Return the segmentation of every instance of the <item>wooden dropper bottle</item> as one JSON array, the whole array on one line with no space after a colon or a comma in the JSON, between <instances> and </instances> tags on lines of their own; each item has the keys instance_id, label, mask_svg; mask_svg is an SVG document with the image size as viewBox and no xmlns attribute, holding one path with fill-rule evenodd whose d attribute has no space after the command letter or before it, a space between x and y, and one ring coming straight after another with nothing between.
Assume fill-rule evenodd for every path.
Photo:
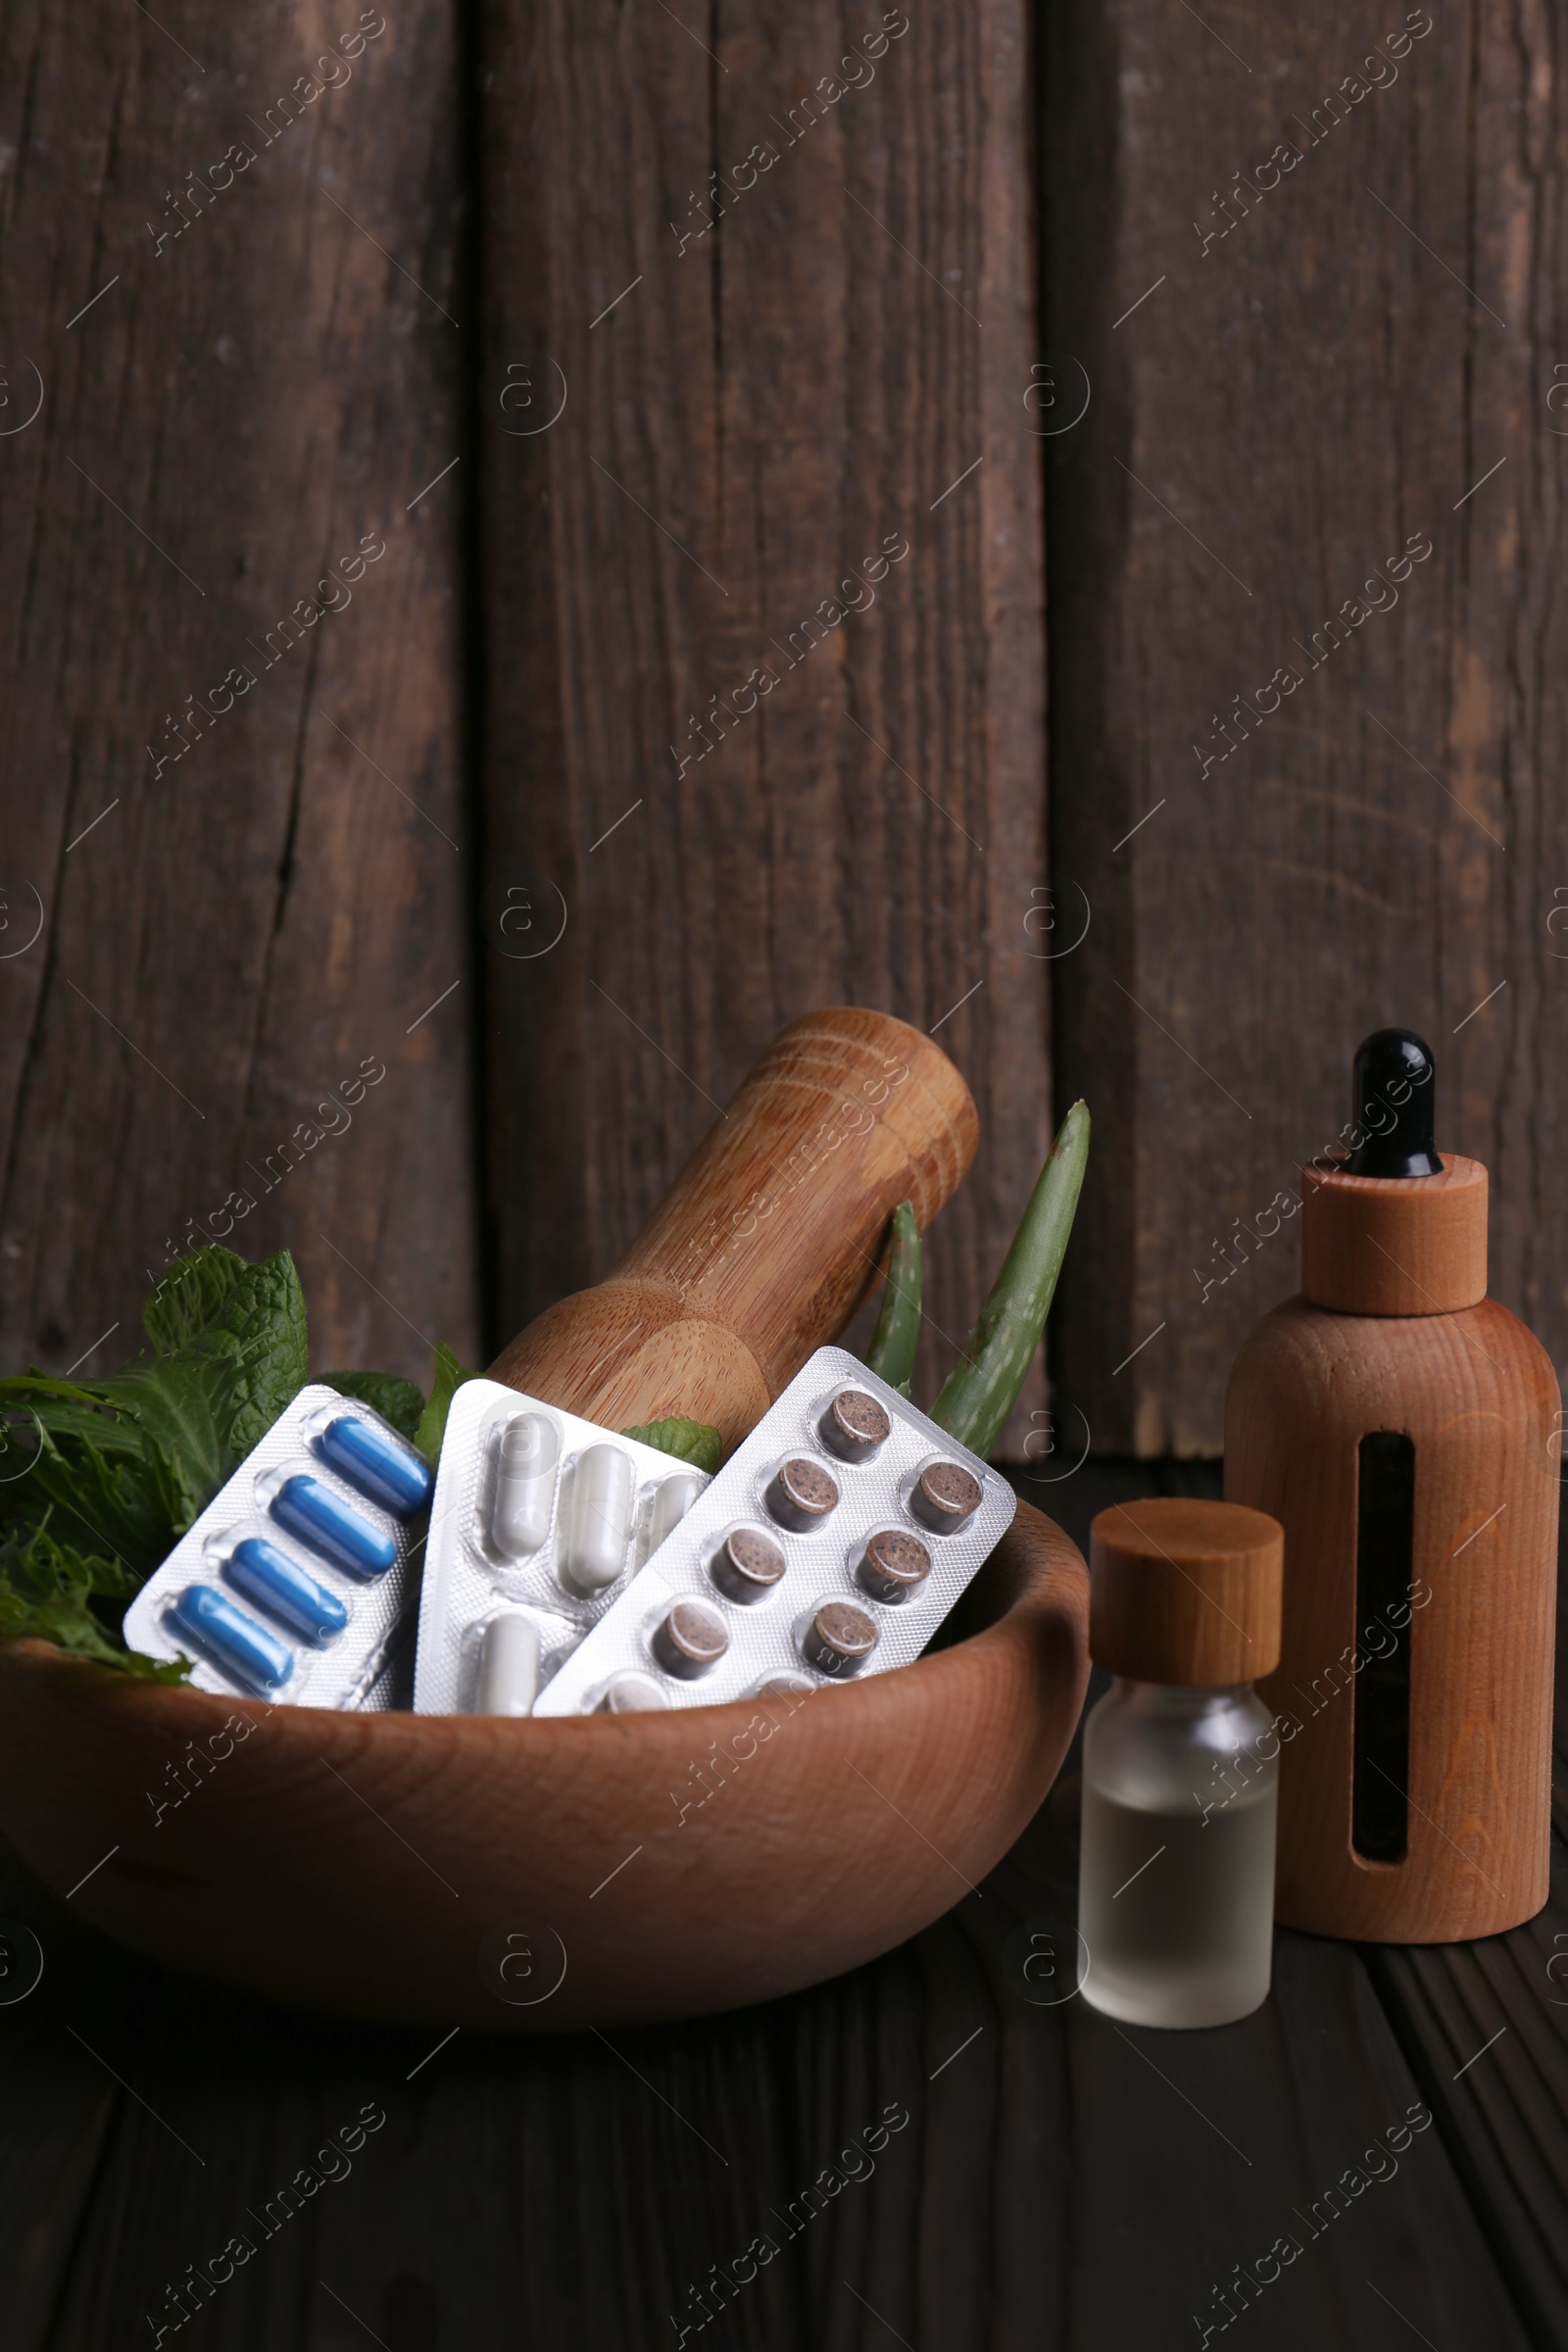
<instances>
[{"instance_id":1,"label":"wooden dropper bottle","mask_svg":"<svg viewBox=\"0 0 1568 2352\"><path fill-rule=\"evenodd\" d=\"M1367 1038L1356 1055L1354 1150L1306 1168L1301 1206L1301 1292L1265 1318L1240 1350L1228 1389L1225 1435L1225 1495L1275 1516L1285 1528L1282 1663L1259 1692L1275 1710L1282 1740L1276 1917L1314 1933L1396 1942L1445 1941L1495 1934L1532 1918L1547 1898L1560 1404L1557 1380L1544 1348L1510 1312L1487 1297L1487 1172L1479 1162L1434 1152L1434 1059L1419 1037L1390 1028Z\"/></svg>"}]
</instances>

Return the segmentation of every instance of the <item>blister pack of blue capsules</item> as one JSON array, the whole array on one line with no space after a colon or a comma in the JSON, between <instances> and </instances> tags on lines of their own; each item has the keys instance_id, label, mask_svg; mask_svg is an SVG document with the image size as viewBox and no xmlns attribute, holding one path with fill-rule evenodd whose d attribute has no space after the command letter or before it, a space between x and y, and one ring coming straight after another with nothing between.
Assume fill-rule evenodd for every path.
<instances>
[{"instance_id":1,"label":"blister pack of blue capsules","mask_svg":"<svg viewBox=\"0 0 1568 2352\"><path fill-rule=\"evenodd\" d=\"M909 1663L917 1657L1012 1521L1017 1501L1008 1483L845 1350L826 1347L812 1356L539 1695L537 1716L704 1705L775 1692L809 1691Z\"/></svg>"},{"instance_id":2,"label":"blister pack of blue capsules","mask_svg":"<svg viewBox=\"0 0 1568 2352\"><path fill-rule=\"evenodd\" d=\"M394 1679L388 1668L412 1626L424 1517L435 1480L419 1452L368 1405L319 1384L301 1391L142 1590L124 1615L126 1645L157 1659L190 1658L196 1687L223 1695L263 1696L280 1704L370 1711L393 1704Z\"/></svg>"}]
</instances>

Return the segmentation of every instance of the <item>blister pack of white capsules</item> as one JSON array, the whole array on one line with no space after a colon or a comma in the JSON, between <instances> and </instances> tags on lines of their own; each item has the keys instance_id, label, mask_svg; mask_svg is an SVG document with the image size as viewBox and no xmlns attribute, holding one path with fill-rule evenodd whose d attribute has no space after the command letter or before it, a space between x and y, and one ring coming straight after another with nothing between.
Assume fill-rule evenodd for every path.
<instances>
[{"instance_id":1,"label":"blister pack of white capsules","mask_svg":"<svg viewBox=\"0 0 1568 2352\"><path fill-rule=\"evenodd\" d=\"M458 1389L451 1404L439 1465L420 1605L414 1704L416 1712L528 1715L537 1694L620 1595L710 1481L675 1457L492 1381L472 1380Z\"/></svg>"},{"instance_id":2,"label":"blister pack of white capsules","mask_svg":"<svg viewBox=\"0 0 1568 2352\"><path fill-rule=\"evenodd\" d=\"M818 1349L718 1474L645 1569L542 1692L536 1710L540 1716L711 1704L757 1694L814 1689L909 1663L918 1655L1008 1526L1017 1505L1011 1487L846 1351Z\"/></svg>"},{"instance_id":3,"label":"blister pack of white capsules","mask_svg":"<svg viewBox=\"0 0 1568 2352\"><path fill-rule=\"evenodd\" d=\"M123 1619L126 1645L152 1657L193 1659L195 1686L221 1694L262 1695L278 1703L368 1711L390 1706L394 1683L386 1669L412 1615L423 1517L434 1484L433 1472L416 1449L368 1405L318 1383L301 1391L138 1594Z\"/></svg>"}]
</instances>

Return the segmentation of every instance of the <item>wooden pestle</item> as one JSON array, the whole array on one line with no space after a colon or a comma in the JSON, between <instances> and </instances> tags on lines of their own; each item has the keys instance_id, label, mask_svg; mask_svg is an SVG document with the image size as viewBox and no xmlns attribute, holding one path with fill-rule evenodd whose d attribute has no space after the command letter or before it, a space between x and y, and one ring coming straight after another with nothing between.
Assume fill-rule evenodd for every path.
<instances>
[{"instance_id":1,"label":"wooden pestle","mask_svg":"<svg viewBox=\"0 0 1568 2352\"><path fill-rule=\"evenodd\" d=\"M979 1124L967 1087L953 1063L923 1033L873 1009L839 1007L808 1013L786 1027L764 1054L621 1261L600 1285L556 1302L514 1339L491 1367L490 1377L613 1429L683 1415L718 1428L727 1452L756 1423L812 1351L837 1336L873 1280L891 1213L906 1198L923 1229L956 1189L975 1154Z\"/></svg>"}]
</instances>

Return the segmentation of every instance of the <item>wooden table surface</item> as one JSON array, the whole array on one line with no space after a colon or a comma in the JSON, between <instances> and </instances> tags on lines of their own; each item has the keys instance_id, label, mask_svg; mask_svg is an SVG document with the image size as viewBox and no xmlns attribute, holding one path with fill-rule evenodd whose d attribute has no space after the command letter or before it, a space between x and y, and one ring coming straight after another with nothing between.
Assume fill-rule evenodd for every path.
<instances>
[{"instance_id":1,"label":"wooden table surface","mask_svg":"<svg viewBox=\"0 0 1568 2352\"><path fill-rule=\"evenodd\" d=\"M1230 2308L1240 2343L1337 2352L1423 2343L1453 2352L1568 2345L1568 1891L1559 1810L1552 1902L1529 1927L1479 1945L1371 1950L1281 1932L1271 2000L1242 2025L1191 2035L1123 2031L1019 1966L1031 1932L1072 1948L1077 1758L1004 1863L933 1928L871 1967L770 2006L669 2029L529 2041L358 2032L279 2013L170 1976L101 1940L11 1859L0 1877L0 1917L31 1927L46 1956L37 1989L0 2009L0 2296L7 2352L97 2352L160 2340L260 2352L488 2352L488 2347L675 2347L682 2339L746 2352L1121 2352L1219 2340ZM1023 1488L1082 1540L1095 1508L1144 1492L1217 1492L1215 1467L1092 1464L1061 1486ZM237 2232L256 2249L183 2325L169 2292L193 2266L217 2265ZM311 2191L292 2212L276 2193L303 2171Z\"/></svg>"}]
</instances>

